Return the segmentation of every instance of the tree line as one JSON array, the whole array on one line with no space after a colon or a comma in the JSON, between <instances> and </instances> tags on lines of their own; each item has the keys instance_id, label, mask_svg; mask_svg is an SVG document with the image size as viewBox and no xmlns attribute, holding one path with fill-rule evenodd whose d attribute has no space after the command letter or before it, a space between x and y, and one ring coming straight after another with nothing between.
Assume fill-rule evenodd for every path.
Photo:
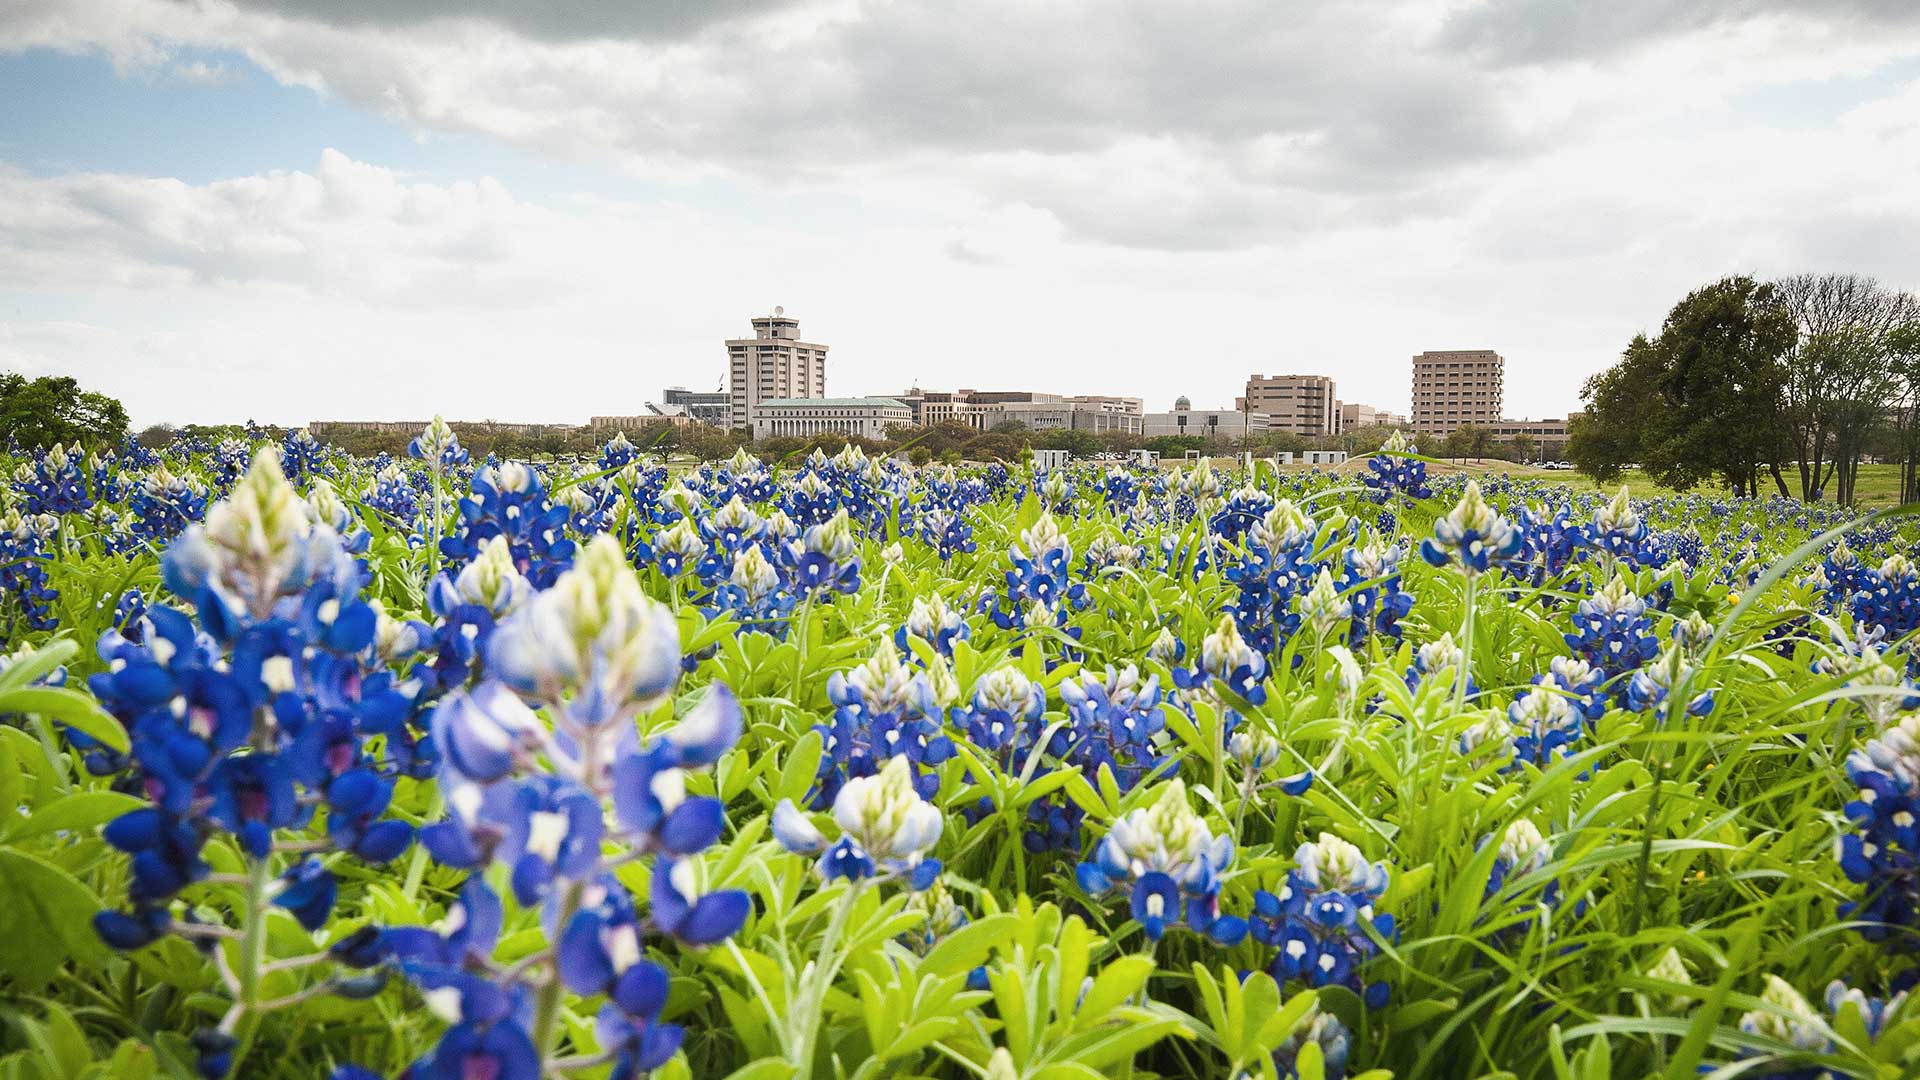
<instances>
[{"instance_id":1,"label":"tree line","mask_svg":"<svg viewBox=\"0 0 1920 1080\"><path fill-rule=\"evenodd\" d=\"M1920 501L1920 299L1866 277L1848 274L1801 274L1767 282L1736 274L1692 291L1672 308L1656 335L1636 334L1616 364L1588 379L1580 393L1587 409L1571 427L1569 457L1578 469L1605 483L1636 465L1662 484L1682 490L1718 478L1736 495L1757 497L1769 488L1781 497L1855 502L1860 465L1871 457L1901 463L1900 501Z\"/></svg>"}]
</instances>

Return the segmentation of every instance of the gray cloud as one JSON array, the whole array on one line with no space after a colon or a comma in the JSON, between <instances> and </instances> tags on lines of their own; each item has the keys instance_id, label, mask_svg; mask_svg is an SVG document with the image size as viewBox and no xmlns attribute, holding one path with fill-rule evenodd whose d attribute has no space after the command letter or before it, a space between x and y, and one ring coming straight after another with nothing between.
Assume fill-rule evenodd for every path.
<instances>
[{"instance_id":1,"label":"gray cloud","mask_svg":"<svg viewBox=\"0 0 1920 1080\"><path fill-rule=\"evenodd\" d=\"M1536 64L1613 55L1664 38L1713 29L1721 30L1768 17L1812 18L1827 24L1856 24L1869 27L1920 26L1920 5L1908 0L1487 0L1451 18L1440 41L1444 46L1465 49L1478 57L1508 64Z\"/></svg>"},{"instance_id":2,"label":"gray cloud","mask_svg":"<svg viewBox=\"0 0 1920 1080\"><path fill-rule=\"evenodd\" d=\"M682 41L709 28L797 6L796 0L521 0L235 0L238 7L340 26L386 28L415 28L436 23L477 21L489 23L534 38L551 41L627 38L653 42Z\"/></svg>"},{"instance_id":3,"label":"gray cloud","mask_svg":"<svg viewBox=\"0 0 1920 1080\"><path fill-rule=\"evenodd\" d=\"M236 0L23 0L23 14L0 14L0 38L139 54L175 43L242 51L283 81L311 84L416 128L478 133L572 160L604 159L668 181L716 174L754 186L853 189L892 184L1003 207L1033 207L1053 215L1075 241L1151 249L1200 250L1295 244L1320 233L1463 215L1491 179L1633 121L1650 101L1636 80L1593 77L1594 61L1688 34L1771 16L1797 18L1820 44L1797 59L1907 21L1920 28L1920 4L1882 0L1669 3L1662 0L1490 0L1443 20L1422 0L1273 5L1269 0L1068 0L1040 5L1024 0L735 0L725 3L570 0L535 5L499 0ZM1766 64L1752 63L1733 78L1765 83ZM1564 85L1531 69L1568 66Z\"/></svg>"}]
</instances>

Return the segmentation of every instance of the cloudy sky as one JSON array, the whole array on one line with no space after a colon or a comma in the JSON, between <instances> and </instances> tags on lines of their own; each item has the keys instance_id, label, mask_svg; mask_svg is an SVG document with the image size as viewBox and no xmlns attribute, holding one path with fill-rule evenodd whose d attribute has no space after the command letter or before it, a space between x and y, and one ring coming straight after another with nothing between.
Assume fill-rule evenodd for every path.
<instances>
[{"instance_id":1,"label":"cloudy sky","mask_svg":"<svg viewBox=\"0 0 1920 1080\"><path fill-rule=\"evenodd\" d=\"M1506 357L1509 414L1563 416L1582 382L1690 287L1724 274L1849 269L1920 288L1920 5L1906 0L1348 0L1296 4L1279 0L965 0L8 0L0 11L0 369L71 374L123 398L137 422L426 417L582 421L589 413L636 412L665 385L717 386L726 339L778 303L831 348L828 391L844 395L961 386L1136 394L1162 410L1184 392L1199 406L1228 405L1248 372L1333 374L1344 399L1404 411L1410 354L1429 348L1497 347Z\"/></svg>"}]
</instances>

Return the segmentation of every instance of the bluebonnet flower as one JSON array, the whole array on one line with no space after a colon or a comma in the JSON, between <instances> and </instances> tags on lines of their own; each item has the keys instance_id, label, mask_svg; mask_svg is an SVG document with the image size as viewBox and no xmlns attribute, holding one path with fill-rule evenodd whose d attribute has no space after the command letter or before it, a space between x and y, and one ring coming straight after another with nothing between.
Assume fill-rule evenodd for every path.
<instances>
[{"instance_id":1,"label":"bluebonnet flower","mask_svg":"<svg viewBox=\"0 0 1920 1080\"><path fill-rule=\"evenodd\" d=\"M1109 666L1101 673L1082 671L1078 677L1060 682L1058 690L1071 723L1071 747L1067 758L1093 780L1105 766L1123 792L1149 778L1170 776L1178 763L1163 744L1166 718L1157 674L1144 677L1133 664L1116 668Z\"/></svg>"},{"instance_id":2,"label":"bluebonnet flower","mask_svg":"<svg viewBox=\"0 0 1920 1080\"><path fill-rule=\"evenodd\" d=\"M307 825L317 804L328 805L331 845L370 863L388 862L410 845L412 826L384 816L391 794L391 771L367 749L370 737L392 733L411 708L371 650L377 614L359 595L365 578L330 527L312 524L271 450L263 450L231 498L210 510L205 526L190 526L168 550L162 567L171 592L195 601L199 622L166 606L147 610L137 644L115 630L102 635L98 650L108 669L88 680L93 694L126 727L135 781L151 804L122 814L102 830L107 843L130 856L130 912L104 911L94 921L103 939L117 948L138 948L164 933L204 936L194 921L171 919L170 902L209 873L201 850L214 833L232 833L246 859L264 872L271 866L275 833ZM309 930L324 924L336 893L331 871L315 859L284 867L267 893L252 899L284 906ZM231 1060L211 1035L201 1057L202 1072L216 1076ZM230 1035L240 1013L232 1011L217 1035Z\"/></svg>"},{"instance_id":3,"label":"bluebonnet flower","mask_svg":"<svg viewBox=\"0 0 1920 1080\"><path fill-rule=\"evenodd\" d=\"M1037 625L1064 626L1068 607L1079 607L1086 602L1086 585L1070 580L1071 545L1050 512L1043 511L1033 525L1022 531L1019 540L1009 546L1008 556L1013 567L1005 572L1006 597L983 596L983 610L990 611L996 624L1004 629L1025 628Z\"/></svg>"},{"instance_id":4,"label":"bluebonnet flower","mask_svg":"<svg viewBox=\"0 0 1920 1080\"><path fill-rule=\"evenodd\" d=\"M1597 551L1630 565L1646 562L1649 529L1632 503L1627 487L1623 485L1610 501L1596 510L1586 537L1587 543Z\"/></svg>"},{"instance_id":5,"label":"bluebonnet flower","mask_svg":"<svg viewBox=\"0 0 1920 1080\"><path fill-rule=\"evenodd\" d=\"M1435 566L1458 565L1469 577L1485 572L1491 567L1520 555L1524 539L1523 534L1486 502L1477 481L1469 479L1460 500L1453 510L1435 521L1433 537L1422 542L1420 552L1425 560Z\"/></svg>"},{"instance_id":6,"label":"bluebonnet flower","mask_svg":"<svg viewBox=\"0 0 1920 1080\"><path fill-rule=\"evenodd\" d=\"M1519 555L1503 564L1507 572L1536 587L1545 585L1558 578L1573 565L1589 543L1587 527L1573 520L1570 507L1564 504L1552 509L1522 508L1518 516L1518 527L1524 537Z\"/></svg>"},{"instance_id":7,"label":"bluebonnet flower","mask_svg":"<svg viewBox=\"0 0 1920 1080\"><path fill-rule=\"evenodd\" d=\"M1407 456L1417 453L1417 448L1405 439L1401 432L1395 430L1367 463L1368 471L1362 478L1373 500L1384 503L1389 502L1397 495L1417 500L1430 497L1432 493L1427 483L1426 463Z\"/></svg>"},{"instance_id":8,"label":"bluebonnet flower","mask_svg":"<svg viewBox=\"0 0 1920 1080\"><path fill-rule=\"evenodd\" d=\"M50 515L22 516L18 509L10 508L0 518L0 612L9 618L5 637L12 639L19 627L37 631L51 631L57 625L51 607L59 598L59 592L52 587L45 562L53 553L59 526L58 519Z\"/></svg>"},{"instance_id":9,"label":"bluebonnet flower","mask_svg":"<svg viewBox=\"0 0 1920 1080\"><path fill-rule=\"evenodd\" d=\"M791 852L821 855L815 867L824 879L846 878L855 882L877 876L900 877L916 890L928 888L938 878L942 864L927 854L944 832L944 819L937 808L922 798L906 757L893 757L878 772L852 778L839 789L831 803L832 817L841 834L832 842L789 800L781 800L773 814L773 836Z\"/></svg>"},{"instance_id":10,"label":"bluebonnet flower","mask_svg":"<svg viewBox=\"0 0 1920 1080\"><path fill-rule=\"evenodd\" d=\"M1353 616L1353 604L1339 593L1329 572L1322 568L1314 580L1313 586L1298 600L1298 613L1302 619L1314 632L1316 640L1323 642L1338 628L1347 628Z\"/></svg>"},{"instance_id":11,"label":"bluebonnet flower","mask_svg":"<svg viewBox=\"0 0 1920 1080\"><path fill-rule=\"evenodd\" d=\"M636 563L651 563L668 579L677 579L690 570L695 569L708 552L708 545L697 526L689 519L684 518L656 531L649 542L637 541L629 552Z\"/></svg>"},{"instance_id":12,"label":"bluebonnet flower","mask_svg":"<svg viewBox=\"0 0 1920 1080\"><path fill-rule=\"evenodd\" d=\"M736 495L715 511L699 520L700 527L709 544L709 554L701 566L701 579L709 581L726 576L741 555L749 548L758 546L768 535L767 521L751 509L743 499Z\"/></svg>"},{"instance_id":13,"label":"bluebonnet flower","mask_svg":"<svg viewBox=\"0 0 1920 1080\"><path fill-rule=\"evenodd\" d=\"M1848 605L1854 596L1873 589L1877 574L1851 548L1843 537L1827 552L1810 577L1825 595L1831 607Z\"/></svg>"},{"instance_id":14,"label":"bluebonnet flower","mask_svg":"<svg viewBox=\"0 0 1920 1080\"><path fill-rule=\"evenodd\" d=\"M209 494L208 489L193 478L175 475L161 462L134 487L129 500L129 509L133 516L132 533L143 542L166 542L205 516Z\"/></svg>"},{"instance_id":15,"label":"bluebonnet flower","mask_svg":"<svg viewBox=\"0 0 1920 1080\"><path fill-rule=\"evenodd\" d=\"M377 472L373 487L364 500L367 506L389 517L404 527L411 528L417 521L421 508L419 499L405 471L397 465L388 465Z\"/></svg>"},{"instance_id":16,"label":"bluebonnet flower","mask_svg":"<svg viewBox=\"0 0 1920 1080\"><path fill-rule=\"evenodd\" d=\"M480 469L470 484L472 495L459 502L459 530L441 539L440 550L450 567L457 568L474 558L485 543L495 537L505 537L516 568L538 588L548 588L572 562L576 544L565 536L569 507L549 501L544 483L531 467L515 461Z\"/></svg>"},{"instance_id":17,"label":"bluebonnet flower","mask_svg":"<svg viewBox=\"0 0 1920 1080\"><path fill-rule=\"evenodd\" d=\"M678 628L672 612L646 597L617 542L600 535L552 588L531 598L498 628L489 647L489 667L506 681L455 693L436 709L433 735L445 758L441 778L450 815L422 830L421 840L439 862L476 872L503 862L518 901L542 907L550 959L539 972L521 965L485 988L516 1001L553 978L575 993L609 998L595 1022L604 1046L630 1072L656 1066L676 1052L684 1032L659 1022L668 974L644 956L640 936L649 929L692 947L709 945L735 933L751 909L744 892L703 890L697 855L720 838L725 818L720 800L686 794L686 771L712 766L737 740L743 727L738 703L724 686L712 686L676 728L642 742L632 718L666 700L680 674ZM386 951L432 1001L446 989L445 956L455 941L389 930ZM605 860L605 840L652 860L650 903L645 921ZM557 1032L529 1030L528 1018L511 1009L488 1009L490 1021L519 1055L530 1046L537 1076ZM443 1059L452 1044L464 1054L456 1023L427 1062ZM544 706L554 721L551 732L509 686ZM503 1055L486 1066L507 1067Z\"/></svg>"},{"instance_id":18,"label":"bluebonnet flower","mask_svg":"<svg viewBox=\"0 0 1920 1080\"><path fill-rule=\"evenodd\" d=\"M1269 971L1279 983L1298 978L1311 987L1342 985L1363 996L1369 1008L1385 1006L1389 990L1384 981L1363 985L1360 969L1381 950L1367 931L1391 942L1396 934L1393 916L1374 910L1390 880L1384 863L1368 863L1358 848L1333 834L1322 833L1316 841L1301 844L1295 854L1295 865L1277 892L1256 891L1252 929L1255 940L1278 950Z\"/></svg>"},{"instance_id":19,"label":"bluebonnet flower","mask_svg":"<svg viewBox=\"0 0 1920 1080\"><path fill-rule=\"evenodd\" d=\"M1108 510L1119 511L1131 507L1139 493L1140 487L1138 479L1126 470L1116 466L1108 470L1101 484L1101 488Z\"/></svg>"},{"instance_id":20,"label":"bluebonnet flower","mask_svg":"<svg viewBox=\"0 0 1920 1080\"><path fill-rule=\"evenodd\" d=\"M1356 649L1376 633L1396 641L1401 637L1400 621L1411 612L1415 599L1402 588L1401 564L1407 548L1376 539L1366 544L1349 547L1344 556L1344 573L1339 587L1351 609L1349 640Z\"/></svg>"},{"instance_id":21,"label":"bluebonnet flower","mask_svg":"<svg viewBox=\"0 0 1920 1080\"><path fill-rule=\"evenodd\" d=\"M1209 521L1209 530L1223 540L1237 541L1265 518L1277 503L1272 495L1251 485L1235 490Z\"/></svg>"},{"instance_id":22,"label":"bluebonnet flower","mask_svg":"<svg viewBox=\"0 0 1920 1080\"><path fill-rule=\"evenodd\" d=\"M623 432L617 432L601 449L598 460L598 469L603 471L620 469L637 461L640 456L639 450L626 437Z\"/></svg>"},{"instance_id":23,"label":"bluebonnet flower","mask_svg":"<svg viewBox=\"0 0 1920 1080\"><path fill-rule=\"evenodd\" d=\"M1908 673L1911 660L1903 661L1895 650L1880 647L1885 633L1878 628L1860 625L1851 639L1835 628L1832 644L1809 667L1815 674L1844 677L1843 687L1869 691L1854 700L1878 731L1892 722L1900 712L1920 707L1920 687L1916 687Z\"/></svg>"},{"instance_id":24,"label":"bluebonnet flower","mask_svg":"<svg viewBox=\"0 0 1920 1080\"><path fill-rule=\"evenodd\" d=\"M782 508L799 526L806 527L821 524L841 512L839 496L834 486L822 477L819 471L810 469L789 487L782 502ZM816 450L816 454L824 466L826 458Z\"/></svg>"},{"instance_id":25,"label":"bluebonnet flower","mask_svg":"<svg viewBox=\"0 0 1920 1080\"><path fill-rule=\"evenodd\" d=\"M1548 840L1531 820L1523 817L1511 823L1500 838L1482 902L1495 902L1508 894L1515 894L1517 883L1538 873L1546 867L1552 855ZM1496 937L1508 937L1532 927L1540 907L1550 912L1558 907L1561 899L1559 880L1549 880L1540 891L1537 899L1527 904L1527 913L1516 920L1506 922L1495 931ZM1576 906L1576 914L1584 908L1584 902ZM1489 837L1483 839L1482 844L1492 841Z\"/></svg>"},{"instance_id":26,"label":"bluebonnet flower","mask_svg":"<svg viewBox=\"0 0 1920 1080\"><path fill-rule=\"evenodd\" d=\"M1611 677L1633 670L1651 660L1659 651L1659 640L1653 635L1645 601L1632 590L1625 576L1617 574L1604 588L1578 603L1572 620L1575 631L1564 635L1566 644L1596 669Z\"/></svg>"},{"instance_id":27,"label":"bluebonnet flower","mask_svg":"<svg viewBox=\"0 0 1920 1080\"><path fill-rule=\"evenodd\" d=\"M1043 470L1036 471L1034 479L1034 490L1045 512L1070 517L1074 515L1076 488L1064 471Z\"/></svg>"},{"instance_id":28,"label":"bluebonnet flower","mask_svg":"<svg viewBox=\"0 0 1920 1080\"><path fill-rule=\"evenodd\" d=\"M316 524L324 525L332 529L348 552L359 554L366 552L371 540L371 534L358 520L331 482L320 476L312 480L307 499L307 513Z\"/></svg>"},{"instance_id":29,"label":"bluebonnet flower","mask_svg":"<svg viewBox=\"0 0 1920 1080\"><path fill-rule=\"evenodd\" d=\"M1837 1075L1822 1064L1798 1064L1793 1056L1831 1055L1838 1051L1833 1036L1842 1013L1851 1014L1865 1034L1866 1044L1856 1042L1848 1048L1857 1053L1869 1053L1889 1023L1898 1023L1907 999L1905 991L1885 1000L1873 998L1836 980L1829 984L1824 998L1832 1021L1822 1018L1791 984L1773 974L1767 974L1759 1008L1743 1013L1738 1026L1742 1033L1785 1045L1787 1052L1744 1048L1739 1056L1744 1061L1757 1058L1766 1060L1751 1063L1757 1067L1740 1069L1742 1075L1774 1080L1822 1080Z\"/></svg>"},{"instance_id":30,"label":"bluebonnet flower","mask_svg":"<svg viewBox=\"0 0 1920 1080\"><path fill-rule=\"evenodd\" d=\"M1639 712L1662 709L1664 713L1670 711L1669 694L1673 689L1691 681L1695 668L1682 648L1675 646L1670 648L1651 664L1632 672L1623 695L1623 703L1630 711ZM1685 711L1689 716L1706 716L1714 707L1715 693L1711 688L1698 693L1688 702Z\"/></svg>"},{"instance_id":31,"label":"bluebonnet flower","mask_svg":"<svg viewBox=\"0 0 1920 1080\"><path fill-rule=\"evenodd\" d=\"M1184 661L1186 654L1186 646L1169 628L1162 626L1147 649L1147 659L1161 664L1171 670L1175 668Z\"/></svg>"},{"instance_id":32,"label":"bluebonnet flower","mask_svg":"<svg viewBox=\"0 0 1920 1080\"><path fill-rule=\"evenodd\" d=\"M799 599L784 585L778 572L757 544L747 547L734 557L729 576L713 590L709 599L708 616L714 617L724 613L733 617L739 624L741 631L758 631L776 637L784 637L790 616Z\"/></svg>"},{"instance_id":33,"label":"bluebonnet flower","mask_svg":"<svg viewBox=\"0 0 1920 1080\"><path fill-rule=\"evenodd\" d=\"M1285 1041L1274 1049L1273 1060L1277 1074L1284 1080L1297 1080L1299 1055L1308 1043L1316 1044L1320 1052L1322 1075L1328 1080L1344 1080L1351 1049L1351 1035L1343 1022L1333 1014L1322 1010L1316 1002Z\"/></svg>"},{"instance_id":34,"label":"bluebonnet flower","mask_svg":"<svg viewBox=\"0 0 1920 1080\"><path fill-rule=\"evenodd\" d=\"M1109 572L1137 569L1145 561L1141 547L1126 543L1109 535L1104 534L1095 538L1089 545L1083 556L1083 563L1087 577L1098 577Z\"/></svg>"},{"instance_id":35,"label":"bluebonnet flower","mask_svg":"<svg viewBox=\"0 0 1920 1080\"><path fill-rule=\"evenodd\" d=\"M1048 725L1044 718L1046 692L1015 667L1002 667L977 678L969 702L949 709L951 723L981 755L995 761L1002 777L1032 783L1061 767L1075 767L1066 760L1075 736L1067 724ZM1027 803L1026 828L1021 837L1024 848L1033 855L1050 850L1077 850L1085 812L1062 793L1056 792ZM970 823L978 823L997 809L993 796L984 795L962 811ZM967 782L979 779L969 771Z\"/></svg>"},{"instance_id":36,"label":"bluebonnet flower","mask_svg":"<svg viewBox=\"0 0 1920 1080\"><path fill-rule=\"evenodd\" d=\"M1279 500L1248 528L1239 559L1224 564L1224 576L1239 588L1231 613L1250 644L1262 654L1276 655L1299 626L1296 600L1323 569L1313 556L1319 524L1290 500Z\"/></svg>"},{"instance_id":37,"label":"bluebonnet flower","mask_svg":"<svg viewBox=\"0 0 1920 1080\"><path fill-rule=\"evenodd\" d=\"M804 542L788 543L780 549L788 586L795 594L803 598L832 593L852 593L859 588L861 564L849 520L844 510L837 510L827 522L806 527Z\"/></svg>"},{"instance_id":38,"label":"bluebonnet flower","mask_svg":"<svg viewBox=\"0 0 1920 1080\"><path fill-rule=\"evenodd\" d=\"M1920 570L1903 554L1896 552L1885 560L1870 576L1864 588L1853 595L1852 610L1855 620L1882 631L1888 640L1901 640L1920 628Z\"/></svg>"},{"instance_id":39,"label":"bluebonnet flower","mask_svg":"<svg viewBox=\"0 0 1920 1080\"><path fill-rule=\"evenodd\" d=\"M1493 713L1461 734L1459 744L1462 754L1490 753L1495 756L1510 754L1512 759L1503 771L1509 771L1524 763L1545 769L1557 760L1572 756L1585 733L1582 714L1567 696L1551 686L1536 686L1520 693L1502 716Z\"/></svg>"},{"instance_id":40,"label":"bluebonnet flower","mask_svg":"<svg viewBox=\"0 0 1920 1080\"><path fill-rule=\"evenodd\" d=\"M835 672L828 679L828 696L835 708L831 722L814 726L822 738L823 750L811 805L820 809L834 804L843 785L855 779L876 775L892 758L901 757L910 763L909 775L922 797L931 798L940 785L934 769L953 756L952 740L944 733L938 703L926 673L905 664L891 642L879 647L867 662L845 673Z\"/></svg>"},{"instance_id":41,"label":"bluebonnet flower","mask_svg":"<svg viewBox=\"0 0 1920 1080\"><path fill-rule=\"evenodd\" d=\"M732 498L737 498L749 504L767 502L773 497L776 487L775 479L765 465L742 447L725 463L719 477L723 493Z\"/></svg>"},{"instance_id":42,"label":"bluebonnet flower","mask_svg":"<svg viewBox=\"0 0 1920 1080\"><path fill-rule=\"evenodd\" d=\"M1845 813L1856 828L1836 840L1836 859L1849 880L1865 888L1861 899L1840 904L1840 918L1856 923L1855 929L1870 941L1896 940L1904 947L1911 947L1911 929L1920 924L1920 715L1908 714L1851 753L1844 766L1859 796L1845 805Z\"/></svg>"},{"instance_id":43,"label":"bluebonnet flower","mask_svg":"<svg viewBox=\"0 0 1920 1080\"><path fill-rule=\"evenodd\" d=\"M288 432L283 440L280 467L287 478L296 483L309 480L326 474L326 448L305 428Z\"/></svg>"},{"instance_id":44,"label":"bluebonnet flower","mask_svg":"<svg viewBox=\"0 0 1920 1080\"><path fill-rule=\"evenodd\" d=\"M94 507L95 499L83 467L85 463L79 445L69 449L57 442L27 464L21 465L15 472L15 486L21 497L23 511L28 516L82 513Z\"/></svg>"},{"instance_id":45,"label":"bluebonnet flower","mask_svg":"<svg viewBox=\"0 0 1920 1080\"><path fill-rule=\"evenodd\" d=\"M936 592L923 597L916 596L913 600L905 623L896 629L893 640L903 654L912 655L908 638L917 638L928 643L939 656L952 657L954 642L968 639L970 630L963 613L949 606L944 597Z\"/></svg>"},{"instance_id":46,"label":"bluebonnet flower","mask_svg":"<svg viewBox=\"0 0 1920 1080\"><path fill-rule=\"evenodd\" d=\"M1097 898L1116 892L1127 893L1130 914L1150 940L1158 941L1169 928L1182 925L1221 944L1235 945L1248 934L1247 920L1219 912L1218 896L1223 876L1233 862L1234 848L1230 835L1215 836L1202 818L1191 809L1183 782L1175 778L1164 785L1151 803L1137 808L1116 820L1096 849L1094 860L1079 865L1075 877L1082 890Z\"/></svg>"},{"instance_id":47,"label":"bluebonnet flower","mask_svg":"<svg viewBox=\"0 0 1920 1080\"><path fill-rule=\"evenodd\" d=\"M1256 705L1265 702L1266 692L1263 683L1268 671L1266 659L1242 637L1233 616L1223 615L1214 632L1202 640L1200 663L1191 669L1175 669L1172 677L1182 692L1219 695L1223 690Z\"/></svg>"},{"instance_id":48,"label":"bluebonnet flower","mask_svg":"<svg viewBox=\"0 0 1920 1080\"><path fill-rule=\"evenodd\" d=\"M922 539L932 547L943 562L950 562L956 554L976 552L977 545L973 538L973 530L961 511L939 507L921 513L918 532Z\"/></svg>"},{"instance_id":49,"label":"bluebonnet flower","mask_svg":"<svg viewBox=\"0 0 1920 1080\"><path fill-rule=\"evenodd\" d=\"M470 453L460 445L457 435L441 417L436 416L419 435L410 441L407 449L408 457L426 461L444 471L466 465L470 459Z\"/></svg>"}]
</instances>

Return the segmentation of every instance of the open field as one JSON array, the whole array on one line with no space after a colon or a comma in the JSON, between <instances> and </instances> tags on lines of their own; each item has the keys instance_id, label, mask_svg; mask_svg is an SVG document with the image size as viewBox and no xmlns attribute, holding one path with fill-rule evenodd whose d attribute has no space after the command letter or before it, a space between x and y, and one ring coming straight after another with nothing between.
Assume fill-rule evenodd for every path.
<instances>
[{"instance_id":1,"label":"open field","mask_svg":"<svg viewBox=\"0 0 1920 1080\"><path fill-rule=\"evenodd\" d=\"M1378 459L1336 471L918 469L849 453L770 468L747 456L671 471L616 440L595 460L483 465L431 428L412 459L359 461L312 442L192 445L100 465L56 451L14 459L0 550L0 796L19 808L0 833L0 1006L25 1047L0 1060L0 1077L809 1077L1327 1077L1912 1076L1920 1065L1920 1015L1905 1005L1920 929L1913 811L1920 794L1915 527L1840 510L1654 491L1597 492L1570 473Z\"/></svg>"}]
</instances>

